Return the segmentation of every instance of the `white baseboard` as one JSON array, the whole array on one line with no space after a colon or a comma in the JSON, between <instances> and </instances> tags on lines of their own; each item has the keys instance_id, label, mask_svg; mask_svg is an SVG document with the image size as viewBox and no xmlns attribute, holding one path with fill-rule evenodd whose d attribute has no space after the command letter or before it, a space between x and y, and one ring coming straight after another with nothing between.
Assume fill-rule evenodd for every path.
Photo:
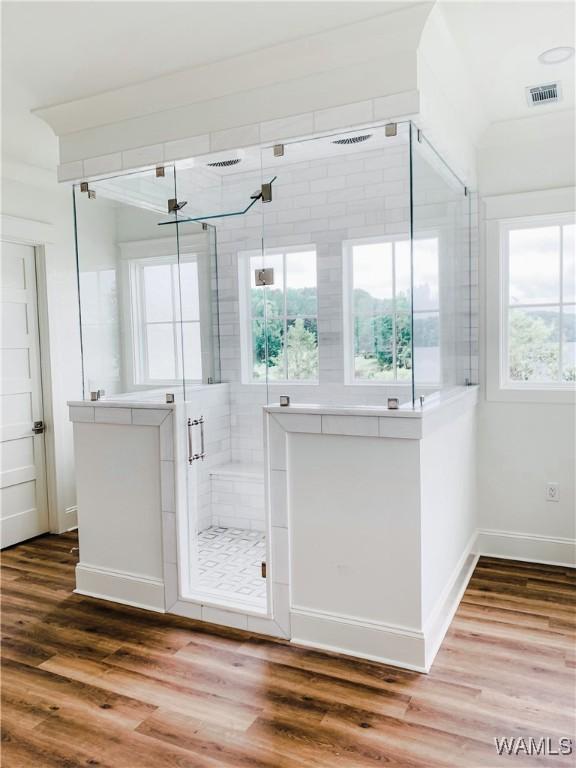
<instances>
[{"instance_id":1,"label":"white baseboard","mask_svg":"<svg viewBox=\"0 0 576 768\"><path fill-rule=\"evenodd\" d=\"M104 569L89 565L79 563L76 567L76 586L75 593L111 601L158 612L165 612L164 582L160 580L147 578L143 576Z\"/></svg>"},{"instance_id":2,"label":"white baseboard","mask_svg":"<svg viewBox=\"0 0 576 768\"><path fill-rule=\"evenodd\" d=\"M423 633L413 629L399 626L392 626L377 622L369 622L354 618L294 607L290 610L292 642L299 645L375 661L421 672L427 671L425 665L425 641Z\"/></svg>"},{"instance_id":3,"label":"white baseboard","mask_svg":"<svg viewBox=\"0 0 576 768\"><path fill-rule=\"evenodd\" d=\"M476 538L475 534L471 539L434 609L425 624L424 632L426 651L426 671L429 671L447 632L476 566L479 556L473 552Z\"/></svg>"},{"instance_id":4,"label":"white baseboard","mask_svg":"<svg viewBox=\"0 0 576 768\"><path fill-rule=\"evenodd\" d=\"M475 531L470 539L428 618L422 631L412 628L365 621L355 617L339 616L294 606L291 609L292 642L296 644L366 659L421 672L428 672L458 607L479 558L474 552L476 537Z\"/></svg>"},{"instance_id":5,"label":"white baseboard","mask_svg":"<svg viewBox=\"0 0 576 768\"><path fill-rule=\"evenodd\" d=\"M72 505L74 506L67 507L64 512L64 519L63 523L64 531L69 531L78 528L77 509L77 505Z\"/></svg>"},{"instance_id":6,"label":"white baseboard","mask_svg":"<svg viewBox=\"0 0 576 768\"><path fill-rule=\"evenodd\" d=\"M477 539L475 549L478 554L487 556L568 567L576 567L576 539L542 536L538 536L516 532L490 529L478 529Z\"/></svg>"}]
</instances>

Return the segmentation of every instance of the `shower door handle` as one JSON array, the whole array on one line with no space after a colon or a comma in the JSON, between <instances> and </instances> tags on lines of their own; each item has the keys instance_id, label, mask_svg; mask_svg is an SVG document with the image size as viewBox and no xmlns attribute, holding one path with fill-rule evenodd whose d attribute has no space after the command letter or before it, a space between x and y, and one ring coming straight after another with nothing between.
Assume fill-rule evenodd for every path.
<instances>
[{"instance_id":1,"label":"shower door handle","mask_svg":"<svg viewBox=\"0 0 576 768\"><path fill-rule=\"evenodd\" d=\"M204 424L204 420L201 416L199 420L201 439L201 446L200 455L197 457L204 460L205 456L205 447Z\"/></svg>"},{"instance_id":2,"label":"shower door handle","mask_svg":"<svg viewBox=\"0 0 576 768\"><path fill-rule=\"evenodd\" d=\"M203 415L198 419L187 419L188 451L188 460L189 464L198 459L204 460L205 456L204 420ZM199 425L201 429L201 448L200 453L194 453L193 446L193 437L192 428Z\"/></svg>"}]
</instances>

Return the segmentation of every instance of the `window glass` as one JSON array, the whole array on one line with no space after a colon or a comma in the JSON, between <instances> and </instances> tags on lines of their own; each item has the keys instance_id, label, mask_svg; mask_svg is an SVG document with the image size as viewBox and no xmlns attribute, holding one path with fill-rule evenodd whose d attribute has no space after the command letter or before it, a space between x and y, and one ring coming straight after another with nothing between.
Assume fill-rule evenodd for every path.
<instances>
[{"instance_id":1,"label":"window glass","mask_svg":"<svg viewBox=\"0 0 576 768\"><path fill-rule=\"evenodd\" d=\"M174 380L176 376L174 341L174 331L172 323L147 324L146 334L148 369L148 379L167 380Z\"/></svg>"},{"instance_id":2,"label":"window glass","mask_svg":"<svg viewBox=\"0 0 576 768\"><path fill-rule=\"evenodd\" d=\"M201 345L200 324L197 322L186 322L182 323L184 359L184 375L187 380L202 380L202 364Z\"/></svg>"},{"instance_id":3,"label":"window glass","mask_svg":"<svg viewBox=\"0 0 576 768\"><path fill-rule=\"evenodd\" d=\"M269 252L263 258L261 254L240 254L240 281L247 280L249 287L247 307L249 324L248 329L242 329L250 348L248 360L251 368L247 373L248 378L255 382L274 381L313 381L318 379L317 283L316 264L316 252L309 248L280 252ZM255 271L264 267L274 269L274 284L266 287L255 285Z\"/></svg>"},{"instance_id":4,"label":"window glass","mask_svg":"<svg viewBox=\"0 0 576 768\"><path fill-rule=\"evenodd\" d=\"M413 247L414 281L413 306L415 311L438 309L439 305L439 277L438 254L438 241L435 237L428 239L415 239Z\"/></svg>"},{"instance_id":5,"label":"window glass","mask_svg":"<svg viewBox=\"0 0 576 768\"><path fill-rule=\"evenodd\" d=\"M512 230L509 235L509 292L510 304L538 304L559 302L560 270L560 227L553 227L531 228Z\"/></svg>"},{"instance_id":6,"label":"window glass","mask_svg":"<svg viewBox=\"0 0 576 768\"><path fill-rule=\"evenodd\" d=\"M192 262L181 262L179 267L180 277L180 287L182 311L182 321L199 321L199 297L198 272L197 261ZM174 277L176 284L178 279L178 265L173 265Z\"/></svg>"},{"instance_id":7,"label":"window glass","mask_svg":"<svg viewBox=\"0 0 576 768\"><path fill-rule=\"evenodd\" d=\"M160 322L173 320L173 306L172 283L171 266L168 264L160 264L158 265L148 265L143 268L144 280L145 310L146 322Z\"/></svg>"},{"instance_id":8,"label":"window glass","mask_svg":"<svg viewBox=\"0 0 576 768\"><path fill-rule=\"evenodd\" d=\"M393 278L392 243L373 243L375 244L353 245L353 277L354 307L356 314L362 315L366 314L375 315L379 314L386 308L390 309L390 303L393 297Z\"/></svg>"},{"instance_id":9,"label":"window glass","mask_svg":"<svg viewBox=\"0 0 576 768\"><path fill-rule=\"evenodd\" d=\"M132 338L135 361L135 378L137 384L178 382L184 377L193 381L202 380L202 370L199 279L197 260L193 258L177 263L177 256L169 257L147 258L131 262L130 271L133 326ZM108 303L115 301L115 286L106 284L106 292Z\"/></svg>"},{"instance_id":10,"label":"window glass","mask_svg":"<svg viewBox=\"0 0 576 768\"><path fill-rule=\"evenodd\" d=\"M347 252L351 261L351 304L350 333L353 357L352 378L358 382L410 382L412 373L411 262L410 240L392 240L368 243L358 242L348 244ZM435 237L414 241L413 251L414 275L414 333L421 347L419 359L425 372L427 382L437 383L440 377L439 350L439 310L438 241Z\"/></svg>"},{"instance_id":11,"label":"window glass","mask_svg":"<svg viewBox=\"0 0 576 768\"><path fill-rule=\"evenodd\" d=\"M576 305L571 305L564 308L562 330L562 360L563 364L562 377L563 381L568 382L576 382Z\"/></svg>"},{"instance_id":12,"label":"window glass","mask_svg":"<svg viewBox=\"0 0 576 768\"><path fill-rule=\"evenodd\" d=\"M507 358L503 367L504 382L514 386L559 385L576 381L576 367L575 363L576 335L575 321L576 303L574 240L574 225L559 223L535 227L509 227L508 232L508 259L503 268L508 269L508 304L504 309L506 320L504 329Z\"/></svg>"}]
</instances>

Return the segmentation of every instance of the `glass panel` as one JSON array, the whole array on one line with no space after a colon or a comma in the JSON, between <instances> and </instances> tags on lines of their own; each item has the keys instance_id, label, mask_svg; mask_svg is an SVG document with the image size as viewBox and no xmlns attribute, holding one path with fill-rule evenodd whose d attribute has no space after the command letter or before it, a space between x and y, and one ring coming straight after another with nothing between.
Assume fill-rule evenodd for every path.
<instances>
[{"instance_id":1,"label":"glass panel","mask_svg":"<svg viewBox=\"0 0 576 768\"><path fill-rule=\"evenodd\" d=\"M412 333L411 316L409 312L404 312L395 314L396 326L396 377L399 382L411 383L412 377ZM397 306L401 303L405 302L397 302Z\"/></svg>"},{"instance_id":2,"label":"glass panel","mask_svg":"<svg viewBox=\"0 0 576 768\"><path fill-rule=\"evenodd\" d=\"M418 369L419 382L423 384L429 383L433 387L441 380L440 329L440 317L438 312L414 312L414 337L419 342L414 348L414 370Z\"/></svg>"},{"instance_id":3,"label":"glass panel","mask_svg":"<svg viewBox=\"0 0 576 768\"><path fill-rule=\"evenodd\" d=\"M265 377L269 380L280 381L286 379L285 362L284 333L285 325L283 319L279 319L271 312L264 325L264 343ZM273 307L273 301L267 301L267 308Z\"/></svg>"},{"instance_id":4,"label":"glass panel","mask_svg":"<svg viewBox=\"0 0 576 768\"><path fill-rule=\"evenodd\" d=\"M393 297L393 244L389 242L353 246L353 279L354 301L356 312L374 314L386 301L388 308Z\"/></svg>"},{"instance_id":5,"label":"glass panel","mask_svg":"<svg viewBox=\"0 0 576 768\"><path fill-rule=\"evenodd\" d=\"M516 229L509 232L509 300L511 305L517 304L558 303L560 298L560 227L552 227Z\"/></svg>"},{"instance_id":6,"label":"glass panel","mask_svg":"<svg viewBox=\"0 0 576 768\"><path fill-rule=\"evenodd\" d=\"M178 261L172 267L176 292L177 316L182 322L183 373L186 401L190 392L200 384L219 383L221 379L220 366L218 289L216 241L215 227L196 222L178 222Z\"/></svg>"},{"instance_id":7,"label":"glass panel","mask_svg":"<svg viewBox=\"0 0 576 768\"><path fill-rule=\"evenodd\" d=\"M315 251L295 251L286 253L286 267L287 301L286 311L288 317L300 317L317 314L317 289L316 256Z\"/></svg>"},{"instance_id":8,"label":"glass panel","mask_svg":"<svg viewBox=\"0 0 576 768\"><path fill-rule=\"evenodd\" d=\"M267 353L266 326L263 317L252 321L252 335L251 339L252 349L252 369L251 373L253 381L258 382L265 382L267 374L266 366ZM260 306L263 312L263 301Z\"/></svg>"},{"instance_id":9,"label":"glass panel","mask_svg":"<svg viewBox=\"0 0 576 768\"><path fill-rule=\"evenodd\" d=\"M166 390L182 397L181 348L180 335L177 331L179 308L177 278L169 265L177 263L176 231L158 225L167 219L168 200L175 197L174 170L166 167L164 177L157 177L155 172L145 172L89 182L89 193L81 191L78 185L74 187L74 202L77 262L79 283L83 366L84 398L97 389L108 399L124 398L134 401L165 400Z\"/></svg>"},{"instance_id":10,"label":"glass panel","mask_svg":"<svg viewBox=\"0 0 576 768\"><path fill-rule=\"evenodd\" d=\"M559 380L559 308L511 308L509 312L508 356L509 376L511 381L519 382L526 381L548 383Z\"/></svg>"},{"instance_id":11,"label":"glass panel","mask_svg":"<svg viewBox=\"0 0 576 768\"><path fill-rule=\"evenodd\" d=\"M275 155L272 146L262 149L263 176L276 176L271 202L263 206L265 259L268 264L284 253L286 366L283 381L277 365L269 367L270 400L275 402L282 393L290 396L293 402L306 402L348 404L385 404L388 396L398 396L402 402L410 401L411 352L410 290L408 124L398 124L397 136L388 136L382 127L284 144L282 155ZM279 303L270 308L279 317Z\"/></svg>"},{"instance_id":12,"label":"glass panel","mask_svg":"<svg viewBox=\"0 0 576 768\"><path fill-rule=\"evenodd\" d=\"M439 244L438 237L430 238L415 238L413 244L414 283L413 290L413 308L415 312L439 308L439 260L438 256Z\"/></svg>"},{"instance_id":13,"label":"glass panel","mask_svg":"<svg viewBox=\"0 0 576 768\"><path fill-rule=\"evenodd\" d=\"M180 275L181 302L182 304L182 321L200 321L200 301L198 271L198 262L185 260L181 258L179 271Z\"/></svg>"},{"instance_id":14,"label":"glass panel","mask_svg":"<svg viewBox=\"0 0 576 768\"><path fill-rule=\"evenodd\" d=\"M182 322L184 358L184 368L186 381L202 381L202 352L200 322Z\"/></svg>"},{"instance_id":15,"label":"glass panel","mask_svg":"<svg viewBox=\"0 0 576 768\"><path fill-rule=\"evenodd\" d=\"M413 384L415 400L471 382L471 292L472 278L470 265L471 221L470 197L461 183L422 135L412 131L412 275L413 297Z\"/></svg>"},{"instance_id":16,"label":"glass panel","mask_svg":"<svg viewBox=\"0 0 576 768\"><path fill-rule=\"evenodd\" d=\"M396 304L397 308L401 308L410 311L411 283L411 252L409 239L404 239L396 242L394 246L395 270L395 284Z\"/></svg>"},{"instance_id":17,"label":"glass panel","mask_svg":"<svg viewBox=\"0 0 576 768\"><path fill-rule=\"evenodd\" d=\"M391 381L394 377L394 319L393 315L375 316L371 317L360 314L355 318L355 333L354 337L355 345L354 371L357 379Z\"/></svg>"}]
</instances>

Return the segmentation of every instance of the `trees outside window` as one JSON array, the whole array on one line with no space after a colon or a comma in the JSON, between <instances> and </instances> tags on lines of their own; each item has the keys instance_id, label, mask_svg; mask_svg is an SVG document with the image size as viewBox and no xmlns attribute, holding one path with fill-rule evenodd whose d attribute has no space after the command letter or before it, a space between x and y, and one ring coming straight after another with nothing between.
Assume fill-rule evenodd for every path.
<instances>
[{"instance_id":1,"label":"trees outside window","mask_svg":"<svg viewBox=\"0 0 576 768\"><path fill-rule=\"evenodd\" d=\"M240 270L241 292L245 297L245 325L244 332L246 352L245 357L245 377L254 382L273 381L291 381L302 382L318 380L318 341L316 253L312 246L298 249L274 250L263 254L247 253L240 254ZM272 268L274 272L274 284L267 286L256 286L255 271L264 267Z\"/></svg>"}]
</instances>

